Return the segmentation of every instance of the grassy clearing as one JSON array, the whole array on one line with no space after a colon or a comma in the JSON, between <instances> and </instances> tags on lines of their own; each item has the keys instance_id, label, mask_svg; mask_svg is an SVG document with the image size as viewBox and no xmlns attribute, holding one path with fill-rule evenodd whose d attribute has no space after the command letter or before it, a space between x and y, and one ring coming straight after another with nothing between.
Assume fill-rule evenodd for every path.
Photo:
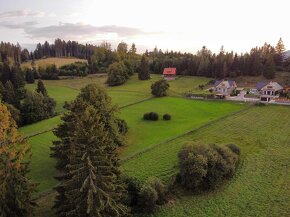
<instances>
[{"instance_id":1,"label":"grassy clearing","mask_svg":"<svg viewBox=\"0 0 290 217\"><path fill-rule=\"evenodd\" d=\"M87 62L87 60L76 58L68 58L70 57L64 58L66 57L59 58L54 57L56 58L51 57L53 58L46 58L38 60L35 61L35 66L38 67L40 66L43 67L54 64L58 67L60 67L64 65L71 64L77 62ZM22 63L21 66L22 67L24 68L25 67L31 68L31 61L27 61L29 62Z\"/></svg>"},{"instance_id":2,"label":"grassy clearing","mask_svg":"<svg viewBox=\"0 0 290 217\"><path fill-rule=\"evenodd\" d=\"M157 176L166 180L172 174L176 172L177 157L177 153L185 142L192 141L196 143L212 143L223 144L234 143L240 146L242 151L242 161L239 169L235 177L228 183L220 189L214 192L196 196L180 194L177 201L175 201L175 205L162 208L159 212L151 216L165 217L166 216L178 217L193 216L288 216L290 207L290 170L289 166L290 162L290 136L289 132L290 126L290 111L288 107L276 106L270 106L263 108L256 107L231 117L229 117L207 128L158 147L155 149L127 162L123 167L126 172L140 179L144 179L149 176Z\"/></svg>"},{"instance_id":3,"label":"grassy clearing","mask_svg":"<svg viewBox=\"0 0 290 217\"><path fill-rule=\"evenodd\" d=\"M30 175L32 178L33 182L39 183L38 190L40 192L46 191L50 189L55 186L57 182L54 178L55 173L54 164L55 166L55 161L54 159L50 157L50 152L51 154L50 148L52 144L52 141L57 139L56 138L52 132L48 132L29 138L29 143L31 147L32 155L33 156L31 160L31 170Z\"/></svg>"},{"instance_id":4,"label":"grassy clearing","mask_svg":"<svg viewBox=\"0 0 290 217\"><path fill-rule=\"evenodd\" d=\"M127 121L129 127L128 140L128 146L122 150L121 157L125 157L141 151L155 144L176 136L194 128L198 127L212 120L243 108L244 104L237 104L221 102L204 101L186 100L188 99L169 97L162 98L157 98L138 104L123 109L120 116ZM159 113L160 120L156 122L152 121L145 121L142 119L144 113L152 111ZM172 114L172 120L168 121L162 121L162 115L166 113Z\"/></svg>"},{"instance_id":5,"label":"grassy clearing","mask_svg":"<svg viewBox=\"0 0 290 217\"><path fill-rule=\"evenodd\" d=\"M45 85L46 88L48 92L48 95L53 98L56 102L56 111L57 113L61 113L65 111L65 109L63 108L65 101L72 101L78 95L79 91L70 88L58 86L50 85ZM24 87L27 87L25 88L31 91L35 91L37 85L36 83L34 84L28 84Z\"/></svg>"},{"instance_id":6,"label":"grassy clearing","mask_svg":"<svg viewBox=\"0 0 290 217\"><path fill-rule=\"evenodd\" d=\"M48 131L52 129L60 123L60 116L55 116L55 117L41 121L36 123L19 128L19 131L26 136L30 136L47 131Z\"/></svg>"}]
</instances>

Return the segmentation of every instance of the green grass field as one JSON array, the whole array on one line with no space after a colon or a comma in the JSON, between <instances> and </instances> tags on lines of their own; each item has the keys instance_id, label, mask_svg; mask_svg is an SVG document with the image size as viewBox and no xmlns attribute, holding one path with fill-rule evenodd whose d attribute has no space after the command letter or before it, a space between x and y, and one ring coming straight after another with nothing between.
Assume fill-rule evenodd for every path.
<instances>
[{"instance_id":1,"label":"green grass field","mask_svg":"<svg viewBox=\"0 0 290 217\"><path fill-rule=\"evenodd\" d=\"M242 104L238 104L219 102L187 100L187 99L171 97L167 97L163 98L155 98L145 102L128 107L122 110L121 114L121 118L125 119L129 126L128 141L128 146L121 152L121 157L125 157L139 152L151 146L200 126L212 120L238 110L245 106ZM153 121L145 121L142 119L144 113L153 111L156 112L160 115L160 120L155 122ZM162 120L162 114L168 113L172 116L172 120L168 121Z\"/></svg>"},{"instance_id":2,"label":"green grass field","mask_svg":"<svg viewBox=\"0 0 290 217\"><path fill-rule=\"evenodd\" d=\"M129 129L127 146L120 149L120 155L122 159L122 171L143 181L150 176L156 176L167 181L177 170L177 153L186 142L203 143L209 144L213 143L222 144L234 143L240 146L242 151L240 166L235 177L216 191L197 196L193 196L188 193L179 191L176 199L149 216L154 217L217 216L287 216L290 210L290 132L290 108L281 106L249 107L245 104L228 102L191 100L173 96L181 96L185 91L204 92L198 89L198 85L207 83L210 79L199 77L180 77L174 81L170 81L170 97L158 98L151 98L150 87L153 82L160 79L160 75L152 75L152 80L139 82L135 74L125 85L114 87L105 87L106 76L81 78L53 81L44 81L50 96L56 99L58 105L56 110L60 113L65 111L62 107L65 101L73 100L82 87L90 83L96 83L106 88L114 103L119 105L120 109L119 116L127 121ZM40 183L38 187L39 192L49 192L57 183L55 179L54 159L49 157L52 141L56 139L51 132L46 132L60 123L60 115L51 119L20 128L20 130L24 135L28 136L43 132L43 133L29 138L33 156L31 164L31 176L33 181ZM36 211L36 216L53 217L52 208L55 192L43 195L38 200L39 206ZM162 120L155 122L142 120L143 114L152 111L158 112L161 117L165 113L172 114L172 120L167 122ZM34 90L35 85L27 85L27 89Z\"/></svg>"},{"instance_id":3,"label":"green grass field","mask_svg":"<svg viewBox=\"0 0 290 217\"><path fill-rule=\"evenodd\" d=\"M40 66L43 67L53 64L54 64L58 67L62 67L61 66L77 62L87 62L87 60L75 58L71 57L73 58L66 57L68 58L62 57L64 58L56 58L52 57L50 58L46 58L38 60L35 61L35 66L38 67ZM24 68L25 67L31 68L31 63L29 60L28 62L22 63L21 66L22 67Z\"/></svg>"},{"instance_id":4,"label":"green grass field","mask_svg":"<svg viewBox=\"0 0 290 217\"><path fill-rule=\"evenodd\" d=\"M180 193L173 205L165 206L152 216L160 217L211 216L288 216L290 207L290 135L289 131L290 127L290 110L288 107L276 106L269 106L264 108L256 107L220 121L206 128L158 147L138 157L127 162L123 166L124 170L131 175L141 179L150 176L157 176L161 178L167 177L176 171L177 157L177 153L185 142L190 141L209 144L213 143L222 144L235 143L242 149L241 163L237 172L234 178L219 189L217 191L196 196Z\"/></svg>"}]
</instances>

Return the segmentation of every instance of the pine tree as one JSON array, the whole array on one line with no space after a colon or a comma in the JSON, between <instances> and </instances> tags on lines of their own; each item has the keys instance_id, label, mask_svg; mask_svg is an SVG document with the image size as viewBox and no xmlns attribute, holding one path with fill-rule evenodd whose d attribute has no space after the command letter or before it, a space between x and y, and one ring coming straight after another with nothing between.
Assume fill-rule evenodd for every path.
<instances>
[{"instance_id":1,"label":"pine tree","mask_svg":"<svg viewBox=\"0 0 290 217\"><path fill-rule=\"evenodd\" d=\"M17 108L19 108L20 104L20 103L14 89L14 87L11 81L10 80L6 82L4 88L5 86L5 94L3 94L3 101L8 103L11 104Z\"/></svg>"},{"instance_id":2,"label":"pine tree","mask_svg":"<svg viewBox=\"0 0 290 217\"><path fill-rule=\"evenodd\" d=\"M32 194L35 190L35 185L31 183L27 176L28 172L29 161L27 157L29 153L29 148L26 140L18 134L15 122L12 118L6 106L0 102L0 172L0 217L25 217L31 215L31 213L35 204L32 199Z\"/></svg>"},{"instance_id":3,"label":"pine tree","mask_svg":"<svg viewBox=\"0 0 290 217\"><path fill-rule=\"evenodd\" d=\"M275 48L276 55L275 56L275 64L278 66L282 67L283 66L284 56L285 58L284 51L285 53L285 48L282 38L280 38Z\"/></svg>"},{"instance_id":4,"label":"pine tree","mask_svg":"<svg viewBox=\"0 0 290 217\"><path fill-rule=\"evenodd\" d=\"M138 72L138 76L139 80L149 80L150 78L149 64L147 59L146 59L145 55L143 55L141 61Z\"/></svg>"},{"instance_id":5,"label":"pine tree","mask_svg":"<svg viewBox=\"0 0 290 217\"><path fill-rule=\"evenodd\" d=\"M45 87L43 82L41 82L43 81L39 79L37 85L36 92L40 93L44 96L47 96L47 91Z\"/></svg>"},{"instance_id":6,"label":"pine tree","mask_svg":"<svg viewBox=\"0 0 290 217\"><path fill-rule=\"evenodd\" d=\"M266 61L264 68L264 77L268 79L271 79L275 77L275 67L276 69L275 65L272 55L268 55Z\"/></svg>"},{"instance_id":7,"label":"pine tree","mask_svg":"<svg viewBox=\"0 0 290 217\"><path fill-rule=\"evenodd\" d=\"M120 173L118 167L117 148L119 144L124 142L120 134L119 135L115 114L117 108L111 105L111 100L104 90L94 85L89 85L84 88L75 100L69 107L69 111L62 119L64 123L58 126L54 133L60 140L54 143L53 151L53 155L57 160L56 167L60 174L57 178L61 183L56 189L58 193L55 208L58 216L81 216L79 217L123 216L127 213L127 209L120 201L124 193L124 189L119 179Z\"/></svg>"}]
</instances>

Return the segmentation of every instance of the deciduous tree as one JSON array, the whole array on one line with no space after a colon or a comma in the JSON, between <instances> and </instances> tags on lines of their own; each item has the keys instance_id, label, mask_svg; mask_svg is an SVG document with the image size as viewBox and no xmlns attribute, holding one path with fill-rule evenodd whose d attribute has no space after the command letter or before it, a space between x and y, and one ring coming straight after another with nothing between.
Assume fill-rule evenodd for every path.
<instances>
[{"instance_id":1,"label":"deciduous tree","mask_svg":"<svg viewBox=\"0 0 290 217\"><path fill-rule=\"evenodd\" d=\"M0 217L23 217L30 216L35 205L34 201L32 199L32 194L35 190L35 185L31 183L28 177L29 167L29 147L26 140L18 134L15 122L12 118L6 106L0 102Z\"/></svg>"}]
</instances>

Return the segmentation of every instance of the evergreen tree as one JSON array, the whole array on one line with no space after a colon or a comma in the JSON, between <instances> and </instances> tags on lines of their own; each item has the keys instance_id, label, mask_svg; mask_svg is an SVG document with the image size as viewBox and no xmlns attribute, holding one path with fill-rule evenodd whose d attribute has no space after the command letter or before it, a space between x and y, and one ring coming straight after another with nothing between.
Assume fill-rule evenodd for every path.
<instances>
[{"instance_id":1,"label":"evergreen tree","mask_svg":"<svg viewBox=\"0 0 290 217\"><path fill-rule=\"evenodd\" d=\"M127 212L126 207L120 202L124 192L123 186L120 182L120 173L118 167L117 148L119 143L123 143L122 138L118 131L117 120L115 116L116 108L111 104L111 100L103 89L91 84L82 89L81 92L75 100L69 107L69 112L61 119L65 122L58 126L54 133L60 140L54 143L53 151L53 155L57 160L56 168L58 169L60 176L58 178L61 183L56 189L58 194L55 207L58 216L103 217L124 216Z\"/></svg>"},{"instance_id":2,"label":"evergreen tree","mask_svg":"<svg viewBox=\"0 0 290 217\"><path fill-rule=\"evenodd\" d=\"M43 82L41 82L43 81L39 79L37 85L36 92L40 93L44 96L47 96L47 91L45 87Z\"/></svg>"},{"instance_id":3,"label":"evergreen tree","mask_svg":"<svg viewBox=\"0 0 290 217\"><path fill-rule=\"evenodd\" d=\"M5 91L3 95L3 101L7 103L11 104L17 108L19 108L20 104L20 102L15 92L14 87L11 81L10 80L6 82L4 88L5 86Z\"/></svg>"},{"instance_id":4,"label":"evergreen tree","mask_svg":"<svg viewBox=\"0 0 290 217\"><path fill-rule=\"evenodd\" d=\"M141 61L138 71L138 76L139 80L149 80L150 78L149 64L147 58L146 59L145 55L143 55Z\"/></svg>"},{"instance_id":5,"label":"evergreen tree","mask_svg":"<svg viewBox=\"0 0 290 217\"><path fill-rule=\"evenodd\" d=\"M264 77L268 79L271 79L275 77L275 69L276 69L274 61L272 55L268 55L264 68Z\"/></svg>"},{"instance_id":6,"label":"evergreen tree","mask_svg":"<svg viewBox=\"0 0 290 217\"><path fill-rule=\"evenodd\" d=\"M275 62L276 66L282 67L283 66L283 62L285 57L284 51L285 53L285 48L282 38L280 38L275 48L276 53L275 58Z\"/></svg>"},{"instance_id":7,"label":"evergreen tree","mask_svg":"<svg viewBox=\"0 0 290 217\"><path fill-rule=\"evenodd\" d=\"M27 156L29 153L29 148L26 140L18 134L15 122L12 118L6 106L0 102L0 172L0 217L23 217L30 216L35 204L32 199L32 194L35 190L35 185L31 183L27 176L28 172L29 160Z\"/></svg>"}]
</instances>

